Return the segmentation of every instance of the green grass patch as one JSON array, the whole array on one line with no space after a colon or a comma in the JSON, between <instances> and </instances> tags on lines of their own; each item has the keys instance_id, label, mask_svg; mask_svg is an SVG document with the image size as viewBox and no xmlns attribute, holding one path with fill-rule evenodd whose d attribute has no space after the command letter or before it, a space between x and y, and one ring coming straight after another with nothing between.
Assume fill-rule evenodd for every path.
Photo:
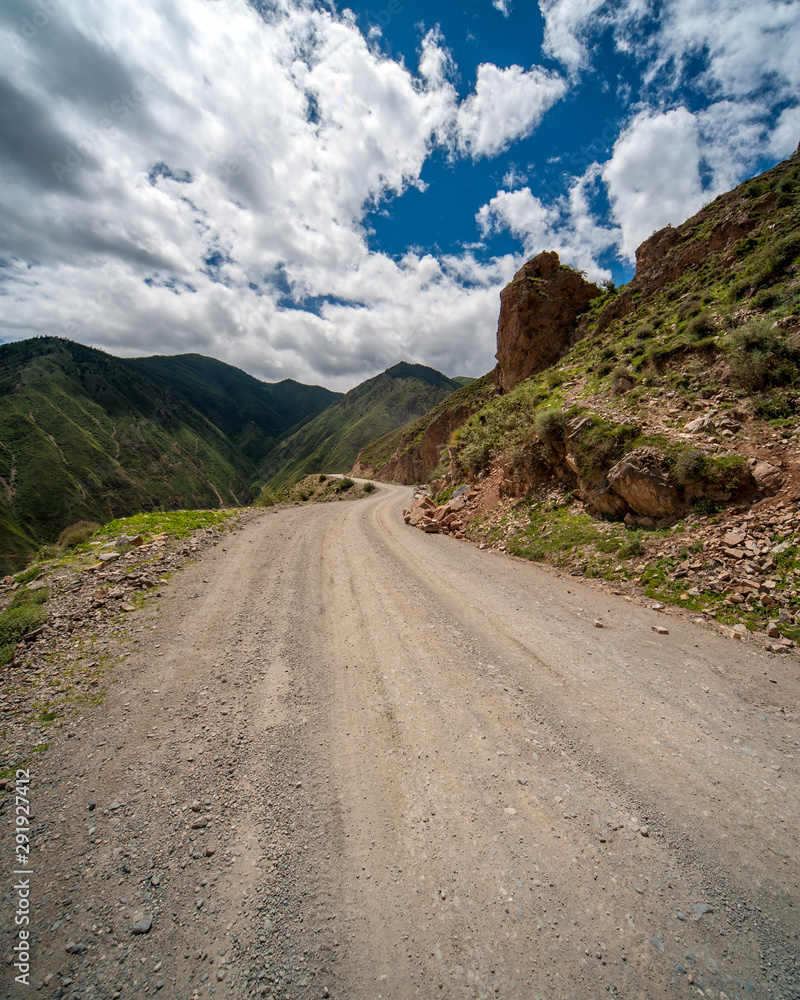
<instances>
[{"instance_id":1,"label":"green grass patch","mask_svg":"<svg viewBox=\"0 0 800 1000\"><path fill-rule=\"evenodd\" d=\"M18 643L28 634L44 624L48 617L45 605L49 597L49 588L38 588L34 590L18 591L13 597L11 606L0 615L0 665L7 663L16 653Z\"/></svg>"},{"instance_id":2,"label":"green grass patch","mask_svg":"<svg viewBox=\"0 0 800 1000\"><path fill-rule=\"evenodd\" d=\"M508 548L513 554L533 561L546 562L562 567L584 558L584 565L594 565L593 575L598 575L597 569L605 568L608 561L597 557L615 554L618 558L631 558L636 550L640 549L641 541L631 545L627 530L624 526L597 521L571 505L554 508L534 503L530 509L528 525L509 541ZM632 552L624 557L621 553L623 547ZM590 546L592 551L586 563L586 550Z\"/></svg>"},{"instance_id":3,"label":"green grass patch","mask_svg":"<svg viewBox=\"0 0 800 1000\"><path fill-rule=\"evenodd\" d=\"M150 512L137 514L130 517L116 519L104 525L100 534L106 536L125 534L134 536L140 534L166 534L177 539L186 537L198 529L221 527L241 512L237 509L221 509L217 510L188 510L168 512Z\"/></svg>"}]
</instances>

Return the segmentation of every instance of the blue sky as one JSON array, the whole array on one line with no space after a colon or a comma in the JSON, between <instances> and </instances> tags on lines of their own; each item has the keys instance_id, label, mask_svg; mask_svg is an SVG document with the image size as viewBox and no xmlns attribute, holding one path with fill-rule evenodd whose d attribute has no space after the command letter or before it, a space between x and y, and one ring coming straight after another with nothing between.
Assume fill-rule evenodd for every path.
<instances>
[{"instance_id":1,"label":"blue sky","mask_svg":"<svg viewBox=\"0 0 800 1000\"><path fill-rule=\"evenodd\" d=\"M290 377L343 390L404 358L450 373L480 375L492 366L500 290L529 255L552 249L597 280L630 278L637 245L655 229L684 220L716 195L794 152L800 137L800 3L771 0L478 0L429 4L408 0L345 5L299 0L6 0L0 12L0 340L55 333L122 355L202 353L220 358L270 382Z\"/></svg>"}]
</instances>

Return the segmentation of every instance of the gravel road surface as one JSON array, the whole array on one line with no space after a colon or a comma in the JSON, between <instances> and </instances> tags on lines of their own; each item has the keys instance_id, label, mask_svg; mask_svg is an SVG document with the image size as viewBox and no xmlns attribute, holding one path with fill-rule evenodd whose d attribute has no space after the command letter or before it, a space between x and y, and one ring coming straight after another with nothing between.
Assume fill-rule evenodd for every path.
<instances>
[{"instance_id":1,"label":"gravel road surface","mask_svg":"<svg viewBox=\"0 0 800 1000\"><path fill-rule=\"evenodd\" d=\"M385 486L366 500L267 511L226 536L166 585L161 603L130 616L129 654L107 701L62 731L32 767L31 987L15 984L13 963L3 964L0 997L191 997L365 1000L516 998L797 998L800 994L799 663L761 653L699 627L448 537L424 535L401 522L410 489ZM3 815L3 954L10 957L15 935L11 814Z\"/></svg>"}]
</instances>

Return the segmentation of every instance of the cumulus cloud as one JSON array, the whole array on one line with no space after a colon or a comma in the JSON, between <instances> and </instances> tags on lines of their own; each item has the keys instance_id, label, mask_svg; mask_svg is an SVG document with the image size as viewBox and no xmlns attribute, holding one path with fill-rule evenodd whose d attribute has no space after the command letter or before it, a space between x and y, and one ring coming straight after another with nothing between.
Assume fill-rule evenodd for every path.
<instances>
[{"instance_id":1,"label":"cumulus cloud","mask_svg":"<svg viewBox=\"0 0 800 1000\"><path fill-rule=\"evenodd\" d=\"M519 65L502 69L492 64L481 64L478 68L475 92L467 97L458 110L456 124L458 143L461 149L473 157L493 156L505 149L514 141L531 134L546 112L566 93L567 83L559 76L537 67L525 72Z\"/></svg>"},{"instance_id":2,"label":"cumulus cloud","mask_svg":"<svg viewBox=\"0 0 800 1000\"><path fill-rule=\"evenodd\" d=\"M503 187L510 189L521 187L528 182L528 175L519 170L513 163L503 177L502 182Z\"/></svg>"},{"instance_id":3,"label":"cumulus cloud","mask_svg":"<svg viewBox=\"0 0 800 1000\"><path fill-rule=\"evenodd\" d=\"M545 22L544 48L548 55L564 64L572 72L588 67L589 57L588 40L593 28L597 27L596 19L606 0L539 0L539 7Z\"/></svg>"},{"instance_id":4,"label":"cumulus cloud","mask_svg":"<svg viewBox=\"0 0 800 1000\"><path fill-rule=\"evenodd\" d=\"M627 257L632 258L638 245L656 229L681 222L699 208L704 198L700 169L700 141L697 120L688 110L682 108L663 114L652 114L645 111L638 115L616 142L612 158L604 167L603 173L614 217L622 229L621 250Z\"/></svg>"},{"instance_id":5,"label":"cumulus cloud","mask_svg":"<svg viewBox=\"0 0 800 1000\"><path fill-rule=\"evenodd\" d=\"M344 387L404 357L440 364L449 371L486 371L492 363L497 286L513 268L508 262L480 265L467 257L465 266L412 253L399 260L369 250L364 224L367 214L385 198L422 185L421 170L435 145L453 143L460 103L450 79L455 69L440 32L430 31L422 43L418 73L374 50L350 18L286 0L272 4L268 22L242 0L213 5L199 0L166 0L156 8L122 0L111 9L99 0L63 5L27 38L23 30L27 6L10 0L0 15L0 125L7 142L2 151L2 282L6 338L51 333L70 336L120 354L200 352L218 355L267 379L292 377ZM486 154L529 132L548 100L532 92L549 86L545 75L483 71L464 124L469 150ZM482 119L491 110L504 112L503 84L526 105L519 116L490 130Z\"/></svg>"},{"instance_id":6,"label":"cumulus cloud","mask_svg":"<svg viewBox=\"0 0 800 1000\"><path fill-rule=\"evenodd\" d=\"M787 157L794 153L800 144L800 106L785 109L780 116L770 138L770 152L775 158L782 159Z\"/></svg>"},{"instance_id":7,"label":"cumulus cloud","mask_svg":"<svg viewBox=\"0 0 800 1000\"><path fill-rule=\"evenodd\" d=\"M545 50L574 74L591 67L594 47L605 33L610 32L617 50L641 65L644 85L640 99L649 102L654 113L668 105L676 87L689 84L696 95L705 94L709 105L700 113L704 151L716 180L729 186L742 179L757 164L760 150L767 148L785 156L794 149L800 135L796 128L794 144L790 132L796 121L800 85L800 4L773 0L677 0L621 0L539 0L545 23ZM789 105L776 122L773 109Z\"/></svg>"},{"instance_id":8,"label":"cumulus cloud","mask_svg":"<svg viewBox=\"0 0 800 1000\"><path fill-rule=\"evenodd\" d=\"M664 0L657 9L651 0L541 0L547 53L560 61L568 76L534 67L479 65L473 91L459 98L458 72L442 31L434 27L421 39L417 69L383 53L375 37L359 33L354 15L310 0L166 0L154 5L135 0L52 0L34 9L27 0L6 0L0 8L0 289L4 338L54 332L126 355L194 351L216 355L270 380L291 377L345 388L406 356L452 372L485 372L493 363L498 290L520 264L520 254L480 262L468 227L460 256L411 252L396 258L370 248L370 213L413 188L424 192L423 167L434 156L477 161L499 156L530 135L593 58L595 43L606 30L648 78L634 114L629 111L608 163L580 162L581 176L561 180L563 195L545 203L526 174L504 159L495 168L505 190L483 194L475 223L483 236L510 231L525 255L552 248L596 278L609 276L597 262L615 250L627 259L654 227L680 221L709 197L745 176L756 152L792 153L799 137L797 4L732 0L721 18L716 0ZM690 81L709 95L691 111L671 105L670 87ZM509 13L509 0L495 0L500 13ZM610 221L597 215L607 197Z\"/></svg>"},{"instance_id":9,"label":"cumulus cloud","mask_svg":"<svg viewBox=\"0 0 800 1000\"><path fill-rule=\"evenodd\" d=\"M493 7L497 10L502 13L504 17L509 17L511 12L511 5L510 0L492 0Z\"/></svg>"},{"instance_id":10,"label":"cumulus cloud","mask_svg":"<svg viewBox=\"0 0 800 1000\"><path fill-rule=\"evenodd\" d=\"M610 278L612 272L596 263L602 255L619 244L622 234L616 227L603 225L592 212L591 196L599 178L599 168L591 167L580 177L575 179L566 195L548 206L527 187L513 191L501 191L479 210L476 219L483 236L506 229L522 243L525 257L531 257L542 251L551 250L558 252L562 262L586 271L591 280L599 281Z\"/></svg>"}]
</instances>

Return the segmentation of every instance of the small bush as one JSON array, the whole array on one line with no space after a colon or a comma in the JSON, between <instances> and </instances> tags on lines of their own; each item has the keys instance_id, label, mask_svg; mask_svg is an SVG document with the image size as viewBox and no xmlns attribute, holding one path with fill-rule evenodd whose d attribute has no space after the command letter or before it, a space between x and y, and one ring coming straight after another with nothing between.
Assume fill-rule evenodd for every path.
<instances>
[{"instance_id":1,"label":"small bush","mask_svg":"<svg viewBox=\"0 0 800 1000\"><path fill-rule=\"evenodd\" d=\"M591 425L585 428L578 439L572 441L571 447L582 473L590 478L602 477L625 453L640 433L640 429L632 425L621 425L593 416Z\"/></svg>"},{"instance_id":2,"label":"small bush","mask_svg":"<svg viewBox=\"0 0 800 1000\"><path fill-rule=\"evenodd\" d=\"M699 341L707 337L712 336L715 332L715 326L713 318L709 313L702 313L689 321L686 328L687 335L694 340Z\"/></svg>"},{"instance_id":3,"label":"small bush","mask_svg":"<svg viewBox=\"0 0 800 1000\"><path fill-rule=\"evenodd\" d=\"M321 484L325 483L328 477L324 474L320 474L318 478L318 482Z\"/></svg>"},{"instance_id":4,"label":"small bush","mask_svg":"<svg viewBox=\"0 0 800 1000\"><path fill-rule=\"evenodd\" d=\"M629 369L623 365L616 365L609 374L613 381L622 378L632 380L632 375Z\"/></svg>"},{"instance_id":5,"label":"small bush","mask_svg":"<svg viewBox=\"0 0 800 1000\"><path fill-rule=\"evenodd\" d=\"M7 663L13 656L16 650L16 644L26 635L42 625L47 618L47 613L42 604L26 603L11 608L0 615L0 664Z\"/></svg>"},{"instance_id":6,"label":"small bush","mask_svg":"<svg viewBox=\"0 0 800 1000\"><path fill-rule=\"evenodd\" d=\"M363 490L364 494L369 494L373 493L377 488L374 482L369 482L363 485Z\"/></svg>"},{"instance_id":7,"label":"small bush","mask_svg":"<svg viewBox=\"0 0 800 1000\"><path fill-rule=\"evenodd\" d=\"M669 458L670 471L678 484L684 486L689 483L704 479L709 457L703 452L696 448L688 447L680 447Z\"/></svg>"},{"instance_id":8,"label":"small bush","mask_svg":"<svg viewBox=\"0 0 800 1000\"><path fill-rule=\"evenodd\" d=\"M550 408L536 413L535 423L536 431L540 438L553 437L563 437L563 433L566 422L566 414L561 408Z\"/></svg>"},{"instance_id":9,"label":"small bush","mask_svg":"<svg viewBox=\"0 0 800 1000\"><path fill-rule=\"evenodd\" d=\"M43 571L42 567L36 564L34 564L14 577L14 581L20 585L27 583L39 577Z\"/></svg>"},{"instance_id":10,"label":"small bush","mask_svg":"<svg viewBox=\"0 0 800 1000\"><path fill-rule=\"evenodd\" d=\"M696 316L702 310L702 302L696 299L691 299L680 306L678 310L678 316L682 319L687 319Z\"/></svg>"},{"instance_id":11,"label":"small bush","mask_svg":"<svg viewBox=\"0 0 800 1000\"><path fill-rule=\"evenodd\" d=\"M643 532L639 531L632 531L628 537L621 545L618 552L618 558L622 560L639 557L643 554Z\"/></svg>"},{"instance_id":12,"label":"small bush","mask_svg":"<svg viewBox=\"0 0 800 1000\"><path fill-rule=\"evenodd\" d=\"M754 412L764 420L788 420L798 413L798 397L772 392L766 392L756 398L754 402Z\"/></svg>"},{"instance_id":13,"label":"small bush","mask_svg":"<svg viewBox=\"0 0 800 1000\"><path fill-rule=\"evenodd\" d=\"M732 384L750 393L793 384L797 377L800 353L783 340L777 330L764 320L752 320L731 335L731 354L729 360Z\"/></svg>"},{"instance_id":14,"label":"small bush","mask_svg":"<svg viewBox=\"0 0 800 1000\"><path fill-rule=\"evenodd\" d=\"M765 311L773 309L780 305L783 301L784 296L782 290L774 287L760 289L752 298L751 303L754 308Z\"/></svg>"},{"instance_id":15,"label":"small bush","mask_svg":"<svg viewBox=\"0 0 800 1000\"><path fill-rule=\"evenodd\" d=\"M653 326L649 324L643 324L636 329L634 335L637 341L644 341L652 338L655 334L655 330Z\"/></svg>"},{"instance_id":16,"label":"small bush","mask_svg":"<svg viewBox=\"0 0 800 1000\"><path fill-rule=\"evenodd\" d=\"M565 380L565 376L562 372L550 369L545 376L545 382L548 388L552 390L562 385Z\"/></svg>"},{"instance_id":17,"label":"small bush","mask_svg":"<svg viewBox=\"0 0 800 1000\"><path fill-rule=\"evenodd\" d=\"M336 482L335 487L336 491L340 493L345 492L353 487L355 484L354 480L348 477L344 477Z\"/></svg>"},{"instance_id":18,"label":"small bush","mask_svg":"<svg viewBox=\"0 0 800 1000\"><path fill-rule=\"evenodd\" d=\"M9 607L14 608L25 606L38 606L46 603L50 595L50 591L48 587L43 586L30 590L21 590L16 592Z\"/></svg>"},{"instance_id":19,"label":"small bush","mask_svg":"<svg viewBox=\"0 0 800 1000\"><path fill-rule=\"evenodd\" d=\"M741 483L742 472L745 465L745 458L737 455L727 455L716 457L691 446L677 443L670 448L665 456L666 462L673 477L680 486L685 487L692 483L705 482L727 491L736 489Z\"/></svg>"},{"instance_id":20,"label":"small bush","mask_svg":"<svg viewBox=\"0 0 800 1000\"><path fill-rule=\"evenodd\" d=\"M256 501L255 505L259 507L270 507L275 505L279 502L277 494L271 489L265 486L261 491Z\"/></svg>"},{"instance_id":21,"label":"small bush","mask_svg":"<svg viewBox=\"0 0 800 1000\"><path fill-rule=\"evenodd\" d=\"M58 546L63 549L71 549L89 540L102 526L93 521L83 520L65 528L61 533L58 540Z\"/></svg>"}]
</instances>

